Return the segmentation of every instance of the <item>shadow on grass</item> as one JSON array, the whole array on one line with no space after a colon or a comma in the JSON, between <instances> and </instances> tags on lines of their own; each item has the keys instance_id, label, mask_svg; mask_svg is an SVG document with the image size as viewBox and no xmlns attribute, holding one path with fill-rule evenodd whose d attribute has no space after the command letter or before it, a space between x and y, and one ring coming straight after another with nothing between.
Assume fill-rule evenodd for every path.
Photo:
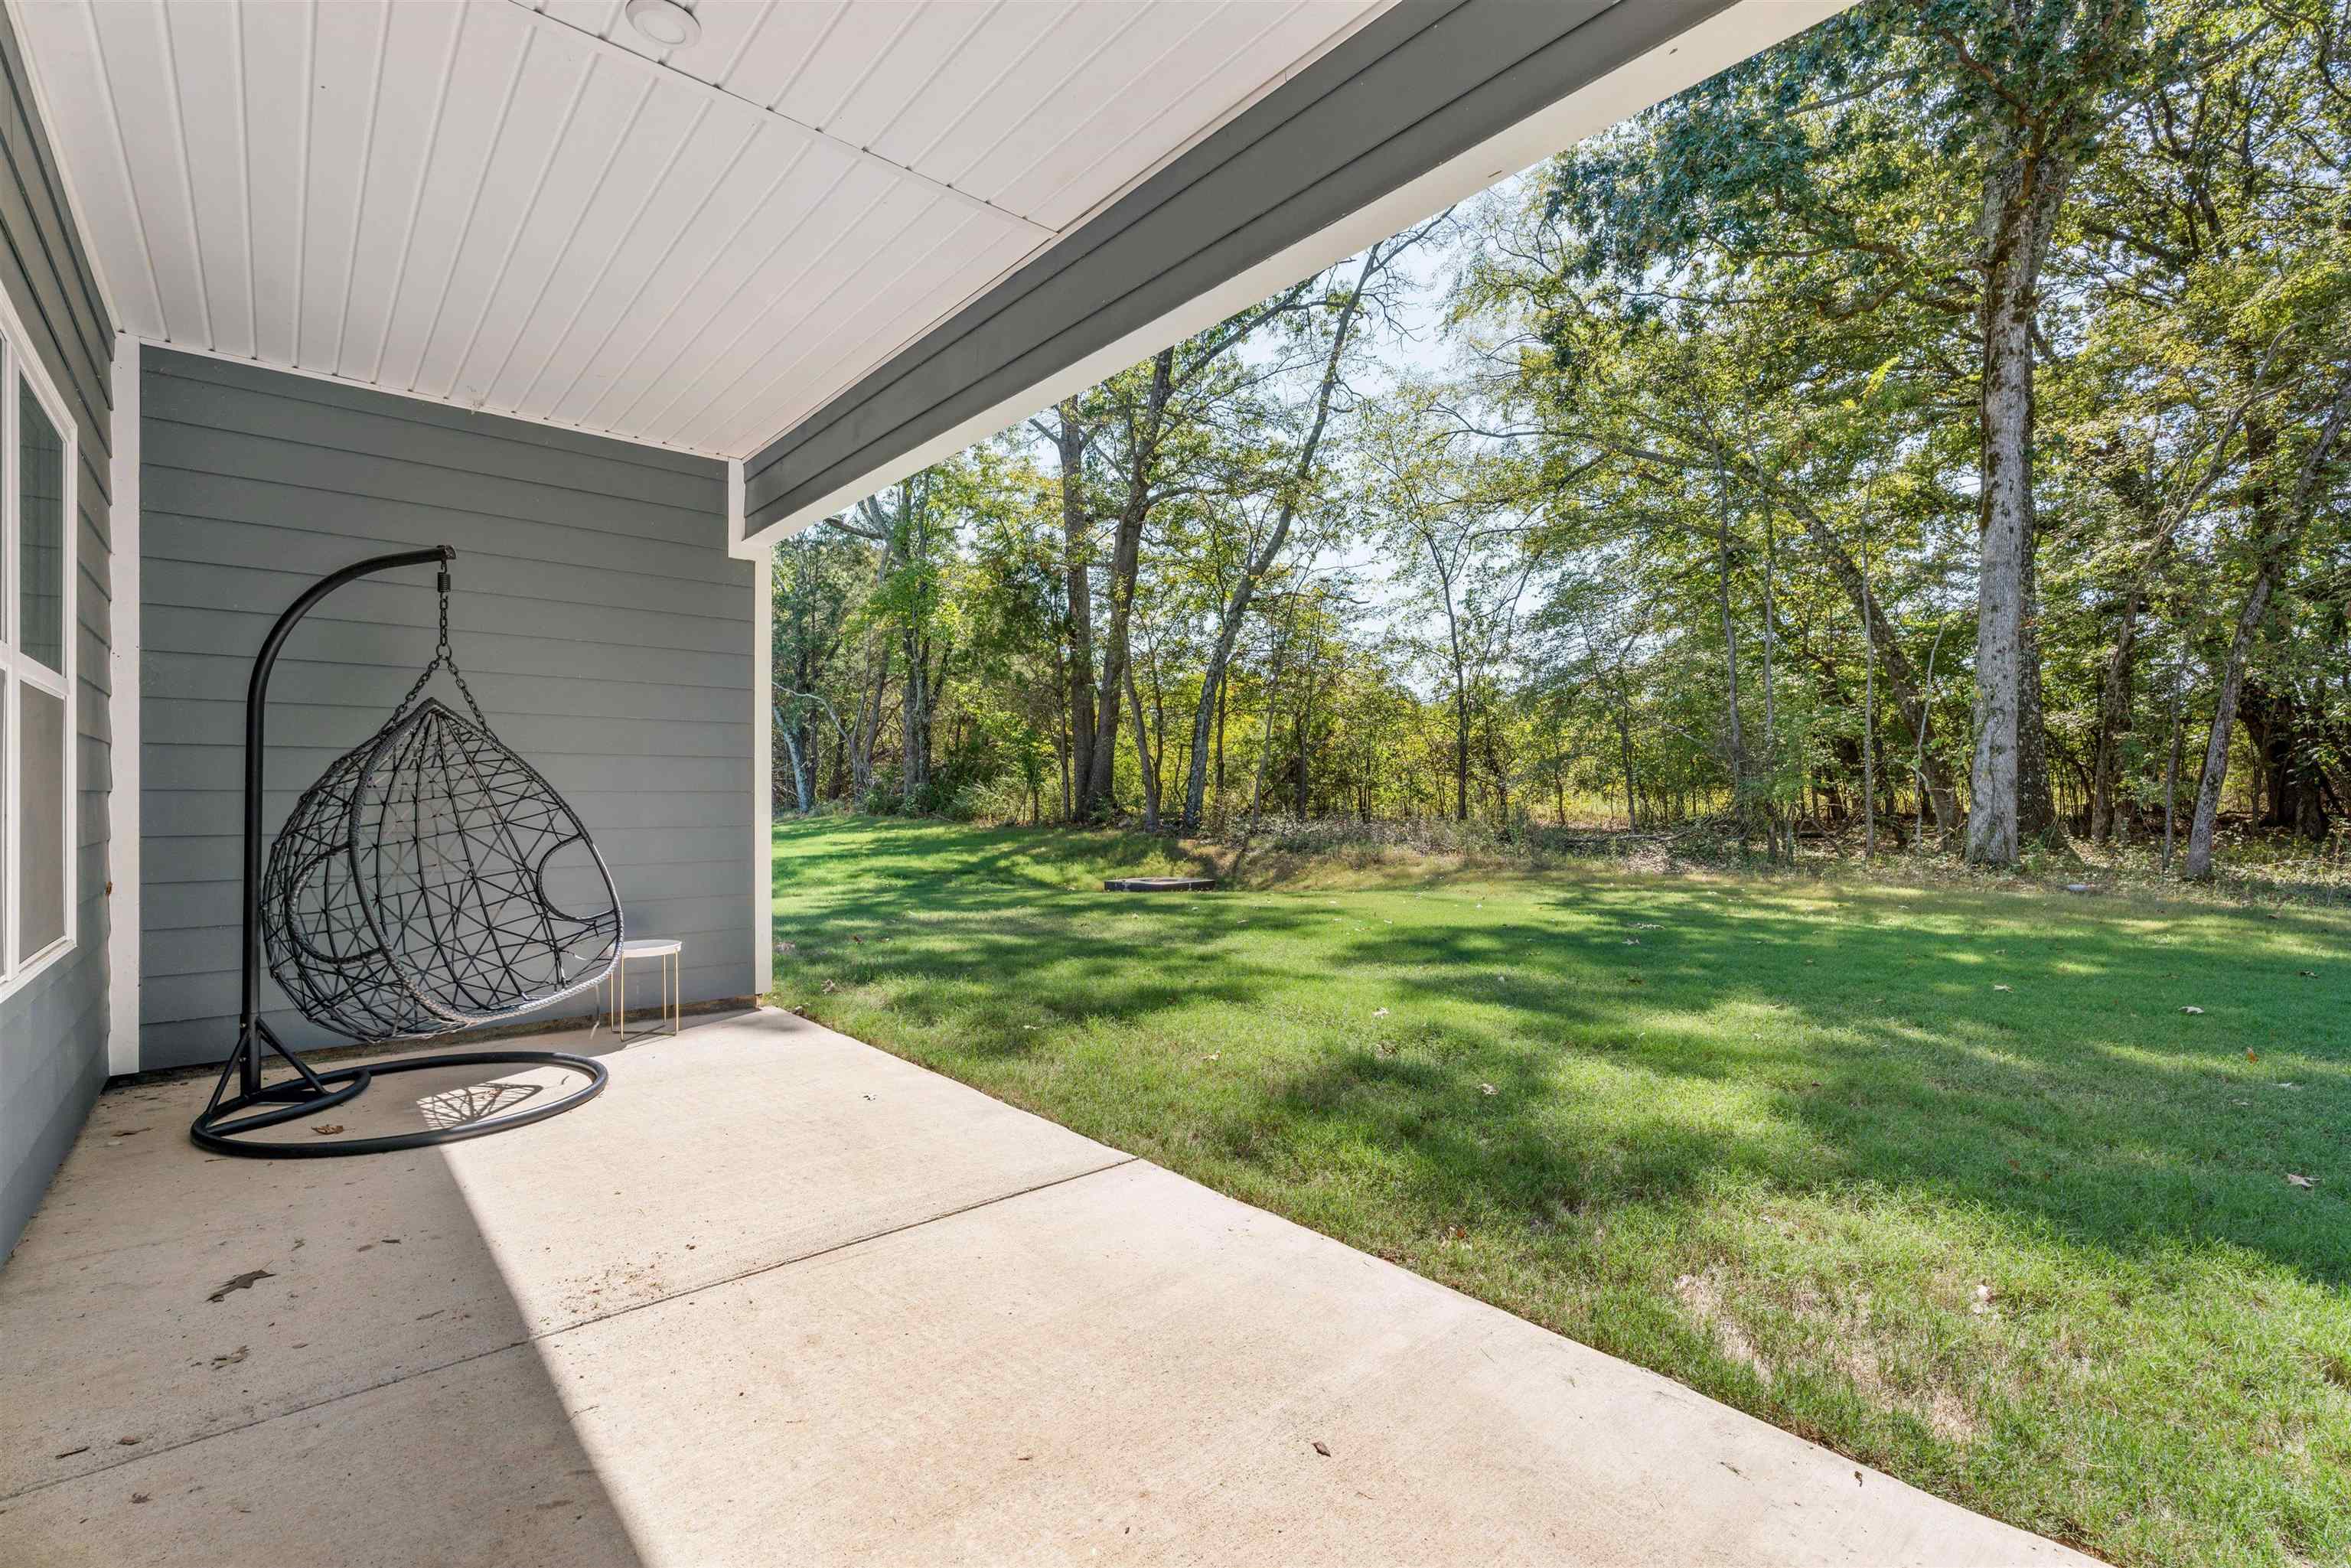
<instances>
[{"instance_id":1,"label":"shadow on grass","mask_svg":"<svg viewBox=\"0 0 2351 1568\"><path fill-rule=\"evenodd\" d=\"M839 966L847 983L884 985L892 1014L927 1029L961 1019L960 1052L995 1061L1062 1051L1048 1023L1146 1024L1207 1003L1267 1008L1337 980L1395 1003L1395 1019L1341 1028L1299 1023L1251 1090L1195 1106L1199 1132L1231 1157L1282 1170L1301 1157L1290 1142L1380 1151L1384 1178L1430 1213L1517 1218L1531 1227L1688 1195L1729 1177L1793 1195L1876 1188L2004 1213L2053 1238L2139 1258L2207 1241L2249 1249L2332 1288L2351 1283L2351 1210L2339 1180L2291 1191L2285 1173L2337 1170L2351 1089L2341 924L2321 915L2104 907L2020 895L1799 888L1564 873L1513 883L1523 918L1479 915L1343 935L1307 900L1250 894L1166 900L1080 893L1105 870L1197 866L1160 841L862 823L820 830L828 875L779 883L780 930Z\"/></svg>"}]
</instances>

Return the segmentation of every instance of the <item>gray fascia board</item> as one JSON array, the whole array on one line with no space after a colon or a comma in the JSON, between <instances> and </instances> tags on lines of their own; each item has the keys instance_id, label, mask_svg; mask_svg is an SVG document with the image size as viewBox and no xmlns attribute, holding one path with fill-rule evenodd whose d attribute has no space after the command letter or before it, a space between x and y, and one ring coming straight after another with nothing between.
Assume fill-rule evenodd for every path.
<instances>
[{"instance_id":1,"label":"gray fascia board","mask_svg":"<svg viewBox=\"0 0 2351 1568\"><path fill-rule=\"evenodd\" d=\"M747 532L768 526L867 473L884 479L891 461L1160 318L1736 4L1738 0L1405 0L1070 236L761 450L744 465Z\"/></svg>"}]
</instances>

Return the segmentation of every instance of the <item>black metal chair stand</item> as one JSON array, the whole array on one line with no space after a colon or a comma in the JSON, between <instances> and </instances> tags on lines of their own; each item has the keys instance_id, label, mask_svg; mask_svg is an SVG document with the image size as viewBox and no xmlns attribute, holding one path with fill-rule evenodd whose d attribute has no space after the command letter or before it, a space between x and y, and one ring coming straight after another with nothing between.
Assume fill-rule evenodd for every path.
<instances>
[{"instance_id":1,"label":"black metal chair stand","mask_svg":"<svg viewBox=\"0 0 2351 1568\"><path fill-rule=\"evenodd\" d=\"M364 1044L425 1037L516 1017L600 983L620 951L622 922L609 874L569 808L541 777L493 737L449 652L447 606L454 549L444 546L364 559L315 582L277 619L262 645L247 685L244 792L241 1025L236 1045L190 1134L196 1145L221 1155L268 1158L329 1157L408 1150L461 1141L545 1120L592 1100L609 1082L602 1063L573 1053L519 1050L441 1052L318 1072L279 1040L259 1013L265 935L274 972L303 1014ZM434 657L381 731L339 762L297 802L265 876L262 846L266 699L269 675L288 632L321 599L351 580L425 563L438 566L442 636ZM254 1141L245 1134L326 1112L360 1097L381 1075L468 1067L559 1068L585 1076L585 1085L528 1108L393 1134L296 1142ZM546 887L549 862L575 845L602 881L604 905L583 916L559 908ZM455 677L474 721L418 695L437 667ZM265 1047L291 1067L293 1075L265 1082Z\"/></svg>"}]
</instances>

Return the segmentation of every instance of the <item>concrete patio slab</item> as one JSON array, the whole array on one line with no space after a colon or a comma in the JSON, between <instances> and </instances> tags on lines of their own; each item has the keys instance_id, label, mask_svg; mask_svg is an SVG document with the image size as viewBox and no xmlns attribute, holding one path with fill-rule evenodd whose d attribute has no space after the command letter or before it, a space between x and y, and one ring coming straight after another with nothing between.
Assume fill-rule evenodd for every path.
<instances>
[{"instance_id":1,"label":"concrete patio slab","mask_svg":"<svg viewBox=\"0 0 2351 1568\"><path fill-rule=\"evenodd\" d=\"M0 1327L15 1351L0 1400L0 1563L1426 1563L1993 1564L2088 1560L1934 1499L1636 1368L799 1020L765 1013L613 1056L613 1089L578 1114L423 1156L316 1166L208 1166L179 1138L185 1084L111 1095L0 1286ZM157 1209L191 1227L234 1197L249 1246L298 1218L338 1245L210 1303L224 1252L176 1246ZM404 1197L418 1245L355 1249ZM746 1103L719 1139L690 1113L725 1094ZM407 1333L371 1351L355 1336L402 1317ZM224 1339L247 1353L218 1370L194 1354Z\"/></svg>"},{"instance_id":2,"label":"concrete patio slab","mask_svg":"<svg viewBox=\"0 0 2351 1568\"><path fill-rule=\"evenodd\" d=\"M0 1275L0 1343L69 1350L16 1360L0 1399L0 1496L122 1458L121 1436L164 1446L308 1406L599 1316L1117 1161L1123 1155L972 1090L785 1014L752 1014L611 1054L615 1086L580 1109L531 1127L434 1150L341 1161L251 1161L203 1154L184 1135L210 1081L135 1085L103 1096L37 1218ZM461 1088L465 1073L390 1078L330 1115L355 1135L423 1124L418 1103ZM527 1040L531 1048L606 1051L610 1032ZM488 1083L532 1082L542 1072L496 1073Z\"/></svg>"}]
</instances>

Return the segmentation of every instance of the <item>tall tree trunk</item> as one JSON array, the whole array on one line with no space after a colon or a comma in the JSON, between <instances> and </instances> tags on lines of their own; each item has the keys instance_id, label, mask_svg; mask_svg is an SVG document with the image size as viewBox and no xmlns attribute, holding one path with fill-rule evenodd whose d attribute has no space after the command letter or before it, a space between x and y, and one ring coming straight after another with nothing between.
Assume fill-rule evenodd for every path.
<instances>
[{"instance_id":1,"label":"tall tree trunk","mask_svg":"<svg viewBox=\"0 0 2351 1568\"><path fill-rule=\"evenodd\" d=\"M1368 253L1337 319L1316 395L1314 416L1296 462L1272 528L1259 554L1243 562L1241 577L1220 616L1219 631L1204 673L1202 699L1195 715L1193 760L1189 772L1183 823L1186 832L1197 831L1202 817L1206 789L1207 732L1211 717L1211 702L1220 695L1233 652L1260 578L1279 560L1329 421L1345 347L1361 307L1364 289L1382 263L1382 249L1376 245Z\"/></svg>"},{"instance_id":2,"label":"tall tree trunk","mask_svg":"<svg viewBox=\"0 0 2351 1568\"><path fill-rule=\"evenodd\" d=\"M1074 397L1058 404L1059 423L1054 434L1060 465L1069 645L1066 699L1071 732L1071 764L1081 778L1092 775L1094 738L1093 687L1094 682L1093 635L1091 598L1090 518L1083 493L1083 458L1087 439Z\"/></svg>"},{"instance_id":3,"label":"tall tree trunk","mask_svg":"<svg viewBox=\"0 0 2351 1568\"><path fill-rule=\"evenodd\" d=\"M1801 497L1773 486L1770 492L1785 505L1804 528L1805 536L1837 580L1866 628L1888 695L1909 732L1939 830L1949 833L1958 826L1957 789L1941 759L1926 749L1931 720L1928 692L1868 588L1864 574L1832 527Z\"/></svg>"},{"instance_id":4,"label":"tall tree trunk","mask_svg":"<svg viewBox=\"0 0 2351 1568\"><path fill-rule=\"evenodd\" d=\"M2168 876L2174 852L2179 776L2182 759L2184 737L2183 716L2179 677L2175 673L2168 764L2165 777L2166 791L2160 873Z\"/></svg>"},{"instance_id":5,"label":"tall tree trunk","mask_svg":"<svg viewBox=\"0 0 2351 1568\"><path fill-rule=\"evenodd\" d=\"M798 811L804 816L811 810L810 788L802 750L794 727L778 709L774 712L773 723L775 730L786 745Z\"/></svg>"},{"instance_id":6,"label":"tall tree trunk","mask_svg":"<svg viewBox=\"0 0 2351 1568\"><path fill-rule=\"evenodd\" d=\"M1778 737L1775 700L1775 632L1776 528L1773 506L1767 500L1763 507L1764 552L1762 579L1763 608L1761 654L1762 694L1766 733L1763 744L1763 767L1766 781L1764 824L1767 836L1767 860L1776 863L1781 858L1781 814L1778 798ZM1788 859L1792 862L1792 843Z\"/></svg>"},{"instance_id":7,"label":"tall tree trunk","mask_svg":"<svg viewBox=\"0 0 2351 1568\"><path fill-rule=\"evenodd\" d=\"M1731 598L1731 554L1729 536L1729 500L1727 467L1718 448L1717 486L1718 606L1723 636L1728 711L1728 760L1731 783L1733 816L1744 854L1749 827L1749 802L1745 774L1745 747L1740 700L1737 634Z\"/></svg>"},{"instance_id":8,"label":"tall tree trunk","mask_svg":"<svg viewBox=\"0 0 2351 1568\"><path fill-rule=\"evenodd\" d=\"M1149 729L1130 662L1125 672L1124 686L1133 722L1133 737L1144 801L1144 828L1146 832L1155 833L1160 831L1160 791L1149 740Z\"/></svg>"},{"instance_id":9,"label":"tall tree trunk","mask_svg":"<svg viewBox=\"0 0 2351 1568\"><path fill-rule=\"evenodd\" d=\"M2220 685L2182 872L2192 881L2212 876L2212 841L2220 797L2225 783L2229 746L2236 724L2246 664L2262 620L2310 517L2347 415L2351 417L2351 371L2338 380L2325 424L2305 457L2292 493L2277 514L2271 513L2277 502L2255 503L2255 525L2260 543L2257 573L2239 613ZM2248 442L2248 457L2257 465L2274 441L2262 424L2252 426Z\"/></svg>"},{"instance_id":10,"label":"tall tree trunk","mask_svg":"<svg viewBox=\"0 0 2351 1568\"><path fill-rule=\"evenodd\" d=\"M2213 840L2219 802L2225 784L2229 749L2236 725L2246 663L2274 586L2273 557L2266 551L2240 611L2215 701L2215 710L2191 821L2183 873L2189 880L2206 880L2212 875Z\"/></svg>"},{"instance_id":11,"label":"tall tree trunk","mask_svg":"<svg viewBox=\"0 0 2351 1568\"><path fill-rule=\"evenodd\" d=\"M1622 688L1623 684L1620 673L1616 721L1620 747L1620 759L1625 792L1628 833L1638 832L1635 772L1629 732L1629 696Z\"/></svg>"},{"instance_id":12,"label":"tall tree trunk","mask_svg":"<svg viewBox=\"0 0 2351 1568\"><path fill-rule=\"evenodd\" d=\"M2140 616L2144 609L2145 597L2143 584L2136 578L2126 591L2101 685L2090 779L2089 837L2094 843L2104 845L2112 841L2116 816L2115 796L2119 782L2121 740L2129 731Z\"/></svg>"},{"instance_id":13,"label":"tall tree trunk","mask_svg":"<svg viewBox=\"0 0 2351 1568\"><path fill-rule=\"evenodd\" d=\"M2020 853L2020 789L2031 768L2023 754L2028 746L2038 758L2042 793L2046 791L2045 748L2027 729L2038 720L2038 668L2031 643L2033 545L2034 328L2040 272L2071 172L2070 165L2039 149L2017 147L1987 181L1982 223L1984 286L1978 317L1981 346L1980 400L1980 559L1975 730L1967 857L1973 863L2001 867L2015 864Z\"/></svg>"},{"instance_id":14,"label":"tall tree trunk","mask_svg":"<svg viewBox=\"0 0 2351 1568\"><path fill-rule=\"evenodd\" d=\"M1465 673L1457 632L1454 644L1455 727L1453 777L1456 804L1456 821L1466 823L1469 818L1468 789L1469 721Z\"/></svg>"},{"instance_id":15,"label":"tall tree trunk","mask_svg":"<svg viewBox=\"0 0 2351 1568\"><path fill-rule=\"evenodd\" d=\"M2028 538L2024 571L2024 635L2021 645L2022 675L2020 685L2018 768L2018 832L2021 842L2055 844L2059 828L2053 796L2043 697L2037 574L2037 549Z\"/></svg>"},{"instance_id":16,"label":"tall tree trunk","mask_svg":"<svg viewBox=\"0 0 2351 1568\"><path fill-rule=\"evenodd\" d=\"M1109 612L1095 698L1093 753L1080 806L1080 816L1091 820L1113 809L1116 739L1126 682L1132 609L1138 579L1141 540L1154 499L1152 486L1173 388L1174 350L1170 348L1155 356L1145 404L1130 440L1128 483L1117 523L1107 584Z\"/></svg>"}]
</instances>

